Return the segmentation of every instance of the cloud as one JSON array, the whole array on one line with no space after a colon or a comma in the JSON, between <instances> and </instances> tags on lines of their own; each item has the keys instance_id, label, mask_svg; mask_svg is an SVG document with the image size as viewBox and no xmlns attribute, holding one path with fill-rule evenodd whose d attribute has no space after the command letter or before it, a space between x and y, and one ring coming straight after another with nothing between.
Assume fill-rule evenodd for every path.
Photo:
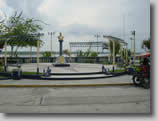
<instances>
[{"instance_id":1,"label":"cloud","mask_svg":"<svg viewBox=\"0 0 158 121\"><path fill-rule=\"evenodd\" d=\"M0 19L3 19L5 15L8 17L12 14L13 10L11 7L9 7L6 0L0 0Z\"/></svg>"},{"instance_id":2,"label":"cloud","mask_svg":"<svg viewBox=\"0 0 158 121\"><path fill-rule=\"evenodd\" d=\"M48 31L63 32L65 39L65 48L68 48L68 44L70 41L95 40L94 34L98 33L102 35L105 34L110 34L119 37L124 38L124 34L128 36L125 36L126 41L130 43L130 30L136 30L137 37L137 41L139 44L137 48L138 50L142 50L140 48L141 40L148 38L150 35L150 1L148 0L90 0L31 0L33 1L25 0L21 0L19 3L19 0L0 0L0 10L5 11L9 16L14 10L23 11L24 15L28 17L33 17L39 19L49 24L44 27L45 37L44 39L46 44L42 49L48 48L49 44L49 38L47 33ZM57 38L56 37L53 44L55 51L58 47L55 45L58 44ZM57 33L56 36L57 37Z\"/></svg>"}]
</instances>

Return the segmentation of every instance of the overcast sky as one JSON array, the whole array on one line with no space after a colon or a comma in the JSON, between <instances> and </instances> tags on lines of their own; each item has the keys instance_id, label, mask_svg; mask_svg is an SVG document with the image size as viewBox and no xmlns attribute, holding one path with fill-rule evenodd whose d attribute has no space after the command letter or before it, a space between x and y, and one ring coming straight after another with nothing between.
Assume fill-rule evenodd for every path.
<instances>
[{"instance_id":1,"label":"overcast sky","mask_svg":"<svg viewBox=\"0 0 158 121\"><path fill-rule=\"evenodd\" d=\"M74 41L96 41L95 34L99 33L101 36L98 41L108 41L102 38L103 35L112 35L126 40L129 44L129 48L131 47L131 43L130 39L132 30L136 30L136 38L137 42L136 47L137 51L141 51L141 43L143 39L148 39L150 36L150 0L0 0L0 17L4 12L8 16L12 15L16 11L23 11L24 16L29 17L33 17L42 20L49 25L43 25L44 30L41 32L45 33L44 42L45 40L45 45L40 50L50 50L50 37L48 36L48 32L57 32L53 39L53 50L58 50L58 42L57 37L60 31L64 36L64 48L69 48L69 42Z\"/></svg>"}]
</instances>

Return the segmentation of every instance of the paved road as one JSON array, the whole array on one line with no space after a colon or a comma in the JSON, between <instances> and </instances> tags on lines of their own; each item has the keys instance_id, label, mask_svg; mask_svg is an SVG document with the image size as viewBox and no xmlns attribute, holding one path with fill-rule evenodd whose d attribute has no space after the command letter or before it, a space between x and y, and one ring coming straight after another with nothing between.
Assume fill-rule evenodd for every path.
<instances>
[{"instance_id":1,"label":"paved road","mask_svg":"<svg viewBox=\"0 0 158 121\"><path fill-rule=\"evenodd\" d=\"M44 85L53 84L51 85L58 84L97 84L114 83L132 83L132 77L128 75L123 76L111 78L101 79L83 80L73 80L69 81L59 80L58 81L52 80L30 80L26 79L18 80L0 80L0 85L8 84L9 85L15 84L16 85L41 85L39 84ZM49 66L53 73L76 73L93 72L101 72L102 70L102 65L100 64L94 64L76 63L71 63L71 66L69 67L62 67L64 68L58 67L52 67L54 66L50 63L40 63L40 70L42 73L42 70L47 68ZM36 64L32 63L34 64L23 64L22 66L22 70L28 72L32 71L36 72ZM54 77L63 77L61 78L68 77L91 77L106 76L102 74L98 75L86 75L64 76L51 76ZM112 66L110 65L105 65L106 68L112 68ZM12 70L13 68L14 67L9 67L9 70Z\"/></svg>"},{"instance_id":2,"label":"paved road","mask_svg":"<svg viewBox=\"0 0 158 121\"><path fill-rule=\"evenodd\" d=\"M14 113L18 112L23 113L29 113L27 112L34 113L149 113L151 109L150 108L150 90L146 90L142 88L138 88L131 86L119 86L117 87L88 87L60 88L0 88L0 112Z\"/></svg>"},{"instance_id":3,"label":"paved road","mask_svg":"<svg viewBox=\"0 0 158 121\"><path fill-rule=\"evenodd\" d=\"M13 113L149 113L151 109L150 108L150 90L146 90L142 88L137 88L133 86L117 86L113 87L109 86L107 87L73 87L65 88L67 87L58 88L60 87L52 88L0 88L0 112ZM30 85L37 84L45 84L43 85L52 84L93 84L116 83L131 83L131 76L126 75L126 76L105 79L85 80L67 81L59 80L61 81L47 80L1 80L0 85L7 84L11 85L12 84L32 84ZM50 66L53 72L59 72L64 73L64 72L68 73L69 72L73 73L80 72L97 72L101 71L101 65L97 64L72 64L71 67L65 68L55 68L50 64L40 64L40 71L48 66ZM36 71L36 64L25 64L21 67L26 71ZM111 68L108 65L107 68Z\"/></svg>"}]
</instances>

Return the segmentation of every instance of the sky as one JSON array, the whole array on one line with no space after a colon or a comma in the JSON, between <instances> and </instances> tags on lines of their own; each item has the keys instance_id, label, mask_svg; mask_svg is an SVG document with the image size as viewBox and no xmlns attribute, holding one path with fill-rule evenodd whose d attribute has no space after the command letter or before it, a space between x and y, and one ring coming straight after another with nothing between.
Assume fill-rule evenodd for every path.
<instances>
[{"instance_id":1,"label":"sky","mask_svg":"<svg viewBox=\"0 0 158 121\"><path fill-rule=\"evenodd\" d=\"M129 43L129 49L131 46L131 41L130 39L131 35L131 31L136 30L136 52L142 52L141 45L142 41L150 37L150 0L0 0L0 18L3 19L4 13L8 17L14 14L15 11L23 11L23 16L38 19L44 21L48 25L42 25L44 29L40 31L46 35L42 38L45 43L41 48L41 52L42 51L50 50L50 36L48 36L48 32L53 32L57 33L53 37L53 50L55 51L59 50L58 41L57 37L59 34L59 32L62 32L64 37L64 49L69 49L69 42L97 41L95 36L96 34L100 35L99 41L108 41L102 37L105 35L109 35L121 38L125 40L125 41ZM26 48L20 50L30 50Z\"/></svg>"}]
</instances>

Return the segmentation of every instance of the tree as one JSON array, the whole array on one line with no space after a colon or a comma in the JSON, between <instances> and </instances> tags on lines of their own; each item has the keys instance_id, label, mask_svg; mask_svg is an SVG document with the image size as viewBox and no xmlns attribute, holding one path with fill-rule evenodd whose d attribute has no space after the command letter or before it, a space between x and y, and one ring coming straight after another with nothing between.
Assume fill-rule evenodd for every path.
<instances>
[{"instance_id":1,"label":"tree","mask_svg":"<svg viewBox=\"0 0 158 121\"><path fill-rule=\"evenodd\" d=\"M123 48L122 53L124 59L126 59L126 50L127 49ZM128 49L128 57L132 56L131 55L131 51L132 50Z\"/></svg>"},{"instance_id":2,"label":"tree","mask_svg":"<svg viewBox=\"0 0 158 121\"><path fill-rule=\"evenodd\" d=\"M4 20L1 20L0 23L0 34L4 32L5 27L4 26ZM0 50L3 49L4 45L4 44L3 40L2 42L0 38Z\"/></svg>"},{"instance_id":3,"label":"tree","mask_svg":"<svg viewBox=\"0 0 158 121\"><path fill-rule=\"evenodd\" d=\"M66 48L63 52L65 55L69 56L69 62L72 62L71 56L71 52L67 49Z\"/></svg>"},{"instance_id":4,"label":"tree","mask_svg":"<svg viewBox=\"0 0 158 121\"><path fill-rule=\"evenodd\" d=\"M90 48L85 52L84 53L84 57L89 57L91 53Z\"/></svg>"},{"instance_id":5,"label":"tree","mask_svg":"<svg viewBox=\"0 0 158 121\"><path fill-rule=\"evenodd\" d=\"M71 51L70 53L68 49L64 49L66 50L63 50L63 53L68 56L70 57L71 55Z\"/></svg>"},{"instance_id":6,"label":"tree","mask_svg":"<svg viewBox=\"0 0 158 121\"><path fill-rule=\"evenodd\" d=\"M113 44L112 40L109 40L109 42L104 43L104 45L103 49L108 49L110 43L110 53L112 57L113 53ZM120 45L119 41L115 41L115 57L118 53L119 55L120 49Z\"/></svg>"},{"instance_id":7,"label":"tree","mask_svg":"<svg viewBox=\"0 0 158 121\"><path fill-rule=\"evenodd\" d=\"M150 50L150 39L146 40L143 40L142 45L142 49L145 49L145 51Z\"/></svg>"},{"instance_id":8,"label":"tree","mask_svg":"<svg viewBox=\"0 0 158 121\"><path fill-rule=\"evenodd\" d=\"M91 52L90 57L97 57L98 55L98 53L96 52Z\"/></svg>"},{"instance_id":9,"label":"tree","mask_svg":"<svg viewBox=\"0 0 158 121\"><path fill-rule=\"evenodd\" d=\"M103 49L108 49L109 48L109 44L110 43L106 42L104 43L103 44Z\"/></svg>"},{"instance_id":10,"label":"tree","mask_svg":"<svg viewBox=\"0 0 158 121\"><path fill-rule=\"evenodd\" d=\"M51 57L51 52L47 51L46 51L42 53L42 56L45 57Z\"/></svg>"},{"instance_id":11,"label":"tree","mask_svg":"<svg viewBox=\"0 0 158 121\"><path fill-rule=\"evenodd\" d=\"M7 43L11 48L11 56L15 55L17 54L17 50L21 47L36 47L37 45L37 41L39 38L39 36L29 36L36 33L38 33L41 29L42 31L42 26L38 23L40 22L41 24L41 21L33 19L34 18L25 18L22 16L22 12L19 13L19 15L16 11L15 14L13 16L9 17L9 19L6 23L8 24L3 24L4 29L3 30L4 34L0 36L2 37L6 37L8 39ZM40 40L40 44L42 45L43 44L42 40Z\"/></svg>"},{"instance_id":12,"label":"tree","mask_svg":"<svg viewBox=\"0 0 158 121\"><path fill-rule=\"evenodd\" d=\"M77 57L83 57L84 56L84 52L81 50L77 52Z\"/></svg>"}]
</instances>

